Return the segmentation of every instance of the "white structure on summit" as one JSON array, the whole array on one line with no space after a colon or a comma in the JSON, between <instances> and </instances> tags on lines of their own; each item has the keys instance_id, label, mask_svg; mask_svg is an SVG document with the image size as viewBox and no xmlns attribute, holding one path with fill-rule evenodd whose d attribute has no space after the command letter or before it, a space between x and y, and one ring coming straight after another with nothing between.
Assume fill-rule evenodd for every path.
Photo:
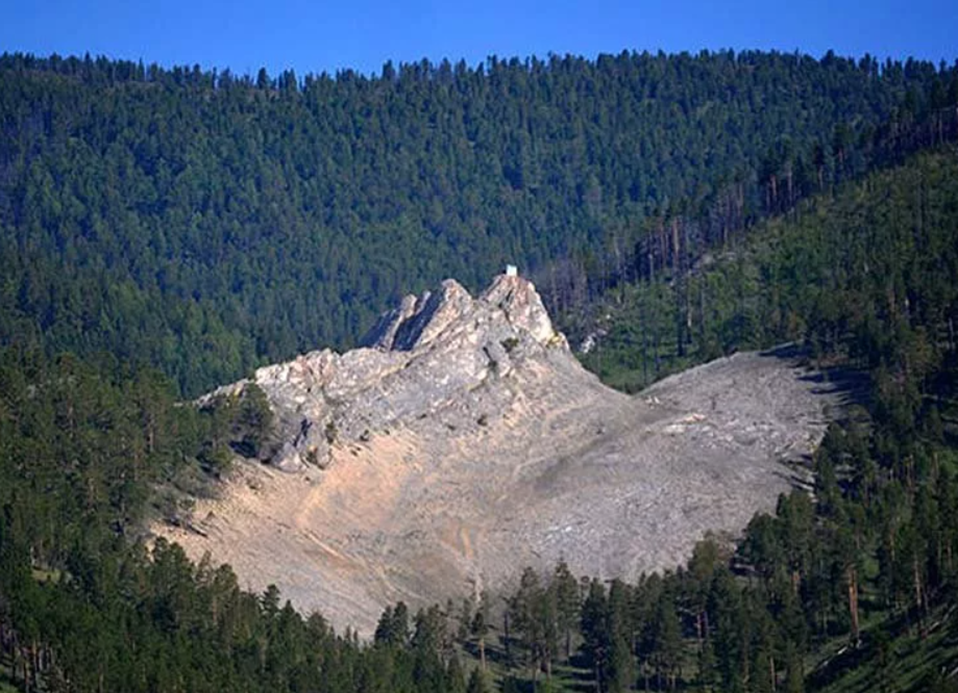
<instances>
[{"instance_id":1,"label":"white structure on summit","mask_svg":"<svg viewBox=\"0 0 958 693\"><path fill-rule=\"evenodd\" d=\"M514 277L518 276L518 270L515 265L507 264L505 271L506 276L510 277Z\"/></svg>"}]
</instances>

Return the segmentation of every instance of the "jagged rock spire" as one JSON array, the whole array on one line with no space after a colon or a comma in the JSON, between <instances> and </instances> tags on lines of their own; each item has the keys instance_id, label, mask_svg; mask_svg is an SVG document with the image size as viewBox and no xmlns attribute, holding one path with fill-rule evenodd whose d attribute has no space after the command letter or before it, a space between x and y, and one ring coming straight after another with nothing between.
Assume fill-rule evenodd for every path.
<instances>
[{"instance_id":1,"label":"jagged rock spire","mask_svg":"<svg viewBox=\"0 0 958 693\"><path fill-rule=\"evenodd\" d=\"M307 353L290 362L259 368L251 379L264 390L278 420L273 445L264 447L263 456L280 469L291 471L310 465L327 466L334 441L356 440L370 433L451 404L467 410L471 405L470 392L491 379L509 378L531 361L557 357L571 368L580 369L570 352L565 337L556 331L532 282L515 275L502 274L476 299L454 279L444 280L436 290L404 298L398 307L384 313L362 342L362 347L340 355L328 350ZM250 380L219 389L216 394L240 392Z\"/></svg>"},{"instance_id":2,"label":"jagged rock spire","mask_svg":"<svg viewBox=\"0 0 958 693\"><path fill-rule=\"evenodd\" d=\"M540 344L567 347L564 336L556 332L541 299L532 282L515 274L505 273L498 276L476 300L456 280L446 279L435 292L426 291L419 298L411 295L405 297L397 308L387 311L361 341L361 346L388 351L411 351L430 344L457 322L480 312L501 311L510 325L520 331L528 333Z\"/></svg>"}]
</instances>

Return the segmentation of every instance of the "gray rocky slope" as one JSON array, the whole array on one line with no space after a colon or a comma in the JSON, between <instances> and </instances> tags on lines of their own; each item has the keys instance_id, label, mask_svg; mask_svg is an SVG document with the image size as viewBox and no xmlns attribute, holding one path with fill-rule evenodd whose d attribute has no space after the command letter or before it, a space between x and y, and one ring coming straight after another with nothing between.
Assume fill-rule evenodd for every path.
<instances>
[{"instance_id":1,"label":"gray rocky slope","mask_svg":"<svg viewBox=\"0 0 958 693\"><path fill-rule=\"evenodd\" d=\"M478 299L449 279L436 292L409 298L381 318L361 348L340 355L328 350L308 353L290 362L258 369L252 379L264 390L277 419L276 444L270 462L240 461L217 499L198 501L190 527L155 526L156 533L178 541L194 559L209 551L213 560L232 564L243 585L258 590L273 582L302 610L318 609L339 628L349 624L368 635L383 607L402 598L413 607L503 585L528 564L546 570L563 557L576 574L627 578L682 562L706 530L738 533L756 511L771 509L778 494L788 489L791 471L782 462L808 454L823 435L827 400L790 360L772 355L738 354L666 379L634 398L609 389L581 367L550 320L533 285L521 277L501 275ZM240 381L213 394L239 393L251 381Z\"/></svg>"}]
</instances>

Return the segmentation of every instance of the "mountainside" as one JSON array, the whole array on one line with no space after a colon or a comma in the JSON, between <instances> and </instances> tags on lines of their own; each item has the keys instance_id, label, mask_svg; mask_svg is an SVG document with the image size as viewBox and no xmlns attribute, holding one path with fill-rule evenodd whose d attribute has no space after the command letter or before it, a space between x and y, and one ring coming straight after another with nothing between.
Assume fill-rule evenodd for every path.
<instances>
[{"instance_id":1,"label":"mountainside","mask_svg":"<svg viewBox=\"0 0 958 693\"><path fill-rule=\"evenodd\" d=\"M756 690L952 690L958 665L958 523L958 338L958 156L952 146L940 146L905 163L834 188L738 235L699 262L661 253L636 283L615 285L595 312L605 333L588 356L603 376L632 387L718 353L798 339L817 362L854 368L870 395L828 432L812 458L814 496L799 490L753 517L731 557L720 543L702 542L684 569L630 582L591 580L586 591L568 569L518 575L518 566L567 550L586 575L651 562L665 532L694 532L699 510L690 505L709 470L708 499L728 518L735 498L764 509L765 477L794 471L769 461L787 451L790 434L810 423L828 378L789 369L788 350L766 356L741 354L674 377L633 399L605 391L569 360L524 282L500 279L496 285L516 288L513 299L478 302L448 283L431 297L405 301L370 334L366 349L339 356L322 352L262 372L262 386L237 385L184 407L158 374L124 361L123 355L50 358L28 332L60 329L88 295L57 265L3 265L1 312L38 307L12 346L0 346L0 689L101 691L454 691L466 689L466 671L485 641L492 676L504 691L541 685L578 690L594 678L599 689ZM509 636L481 618L483 600L456 608L385 609L373 645L331 632L321 614L300 615L275 588L253 593L256 570L274 571L300 606L330 602L337 625L356 617L365 633L377 600L402 597L414 604L495 584L496 547L514 541L516 571L489 599L511 614ZM194 556L234 557L242 578L209 560L190 563L180 547L159 540L148 550L134 538L152 507L165 512L168 488L184 489L226 469L230 442L250 460L236 461L228 492L163 533L181 538ZM137 316L164 323L163 308L136 313L136 293L116 286L117 336L135 334ZM509 354L509 375L496 377L482 346ZM521 434L534 446L567 452L551 459L530 457ZM567 435L549 429L573 419L576 406L584 424ZM469 367L458 381L442 382L445 364ZM534 399L513 398L508 382L528 383ZM79 322L92 345L104 343L94 323ZM419 550L412 564L394 561L392 550ZM562 632L571 633L571 668L562 653ZM190 312L191 336L211 326ZM309 388L345 395L317 403ZM475 403L507 406L499 419ZM671 472L688 473L694 488L681 487ZM473 500L498 493L480 515ZM485 434L497 456L479 458ZM518 526L513 508L528 508L528 523ZM16 288L22 267L34 268L33 278ZM405 393L394 406L375 392ZM303 431L304 411L321 415ZM602 435L586 428L604 415ZM369 405L380 430L354 401ZM439 431L438 452L424 436ZM662 224L683 238L683 224ZM685 463L669 456L679 444Z\"/></svg>"},{"instance_id":2,"label":"mountainside","mask_svg":"<svg viewBox=\"0 0 958 693\"><path fill-rule=\"evenodd\" d=\"M85 357L105 350L120 359L159 367L190 397L318 345L353 346L374 316L409 288L417 291L453 275L473 291L507 261L541 272L552 292L601 283L610 273L631 276L642 266L669 264L742 221L859 172L879 144L928 139L914 128L926 115L958 102L956 71L913 60L900 62L731 51L686 55L624 53L591 61L568 56L528 61L491 59L480 66L419 63L384 67L380 75L248 76L94 59L0 55L0 343L36 343L50 355L66 349ZM696 211L707 207L714 227L682 232L679 243L648 245L650 217ZM552 262L574 257L574 272L548 272ZM934 137L952 136L953 119L934 129Z\"/></svg>"},{"instance_id":3,"label":"mountainside","mask_svg":"<svg viewBox=\"0 0 958 693\"><path fill-rule=\"evenodd\" d=\"M845 355L858 367L893 371L891 378L914 387L913 378L932 390L940 385L922 379L948 361L954 338L954 305L958 294L954 230L958 221L958 159L954 145L914 157L905 165L873 174L862 181L847 184L837 194L819 196L800 205L790 213L760 224L741 238L718 248L678 280L662 276L620 287L592 309L601 318L589 327L598 337L592 351L583 359L587 367L617 389L634 390L663 376L729 351L755 349L786 341L804 340L817 355ZM917 390L909 393L908 410L922 407Z\"/></svg>"},{"instance_id":4,"label":"mountainside","mask_svg":"<svg viewBox=\"0 0 958 693\"><path fill-rule=\"evenodd\" d=\"M368 634L384 606L401 599L415 606L503 585L524 564L546 569L564 557L574 573L633 578L641 572L680 564L706 530L738 532L757 509L770 509L794 473L780 462L809 454L825 430L823 408L830 398L785 355L739 354L665 381L635 398L608 389L581 367L553 326L533 285L523 277L501 275L475 300L454 280L385 314L364 341L370 346L339 355L329 351L308 353L291 362L259 369L251 380L222 388L200 402L213 407L220 398L239 397L253 382L264 392L276 419L272 437L261 449L273 464L239 463L219 499L198 502L191 522L154 529L179 542L197 559L205 552L233 566L241 580L259 588L274 582L298 607L319 609L338 626L351 625Z\"/></svg>"}]
</instances>

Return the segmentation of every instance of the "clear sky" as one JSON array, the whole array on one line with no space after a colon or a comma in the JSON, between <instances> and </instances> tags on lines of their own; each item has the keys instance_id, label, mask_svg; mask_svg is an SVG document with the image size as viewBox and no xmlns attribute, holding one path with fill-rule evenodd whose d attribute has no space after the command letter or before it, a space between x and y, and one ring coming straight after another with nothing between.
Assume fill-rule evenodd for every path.
<instances>
[{"instance_id":1,"label":"clear sky","mask_svg":"<svg viewBox=\"0 0 958 693\"><path fill-rule=\"evenodd\" d=\"M163 0L148 3L137 0L9 0L0 23L0 50L64 55L89 53L165 65L192 64L254 74L263 65L272 75L291 67L299 74L352 68L365 73L378 72L383 63L464 58L472 66L493 54L504 57L571 53L588 57L629 49L671 52L721 48L799 50L819 57L830 48L840 55L904 58L909 56L952 63L958 56L958 0L874 0L870 1L778 0L764 2L685 0L666 2L639 0L595 0L591 2L498 0L326 1Z\"/></svg>"}]
</instances>

